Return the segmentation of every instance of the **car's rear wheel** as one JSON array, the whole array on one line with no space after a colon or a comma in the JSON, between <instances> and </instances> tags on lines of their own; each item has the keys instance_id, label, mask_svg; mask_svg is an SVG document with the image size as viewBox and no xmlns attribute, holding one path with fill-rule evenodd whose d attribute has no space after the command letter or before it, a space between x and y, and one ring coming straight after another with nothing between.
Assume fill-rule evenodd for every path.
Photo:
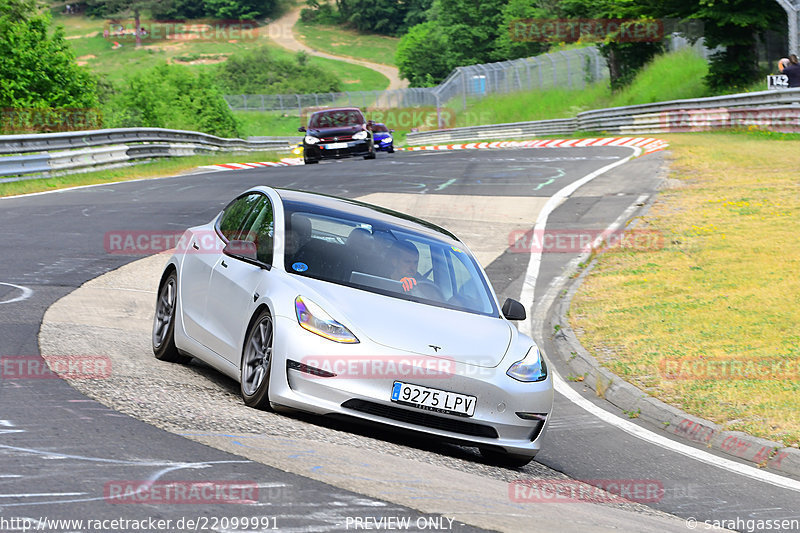
<instances>
[{"instance_id":1,"label":"car's rear wheel","mask_svg":"<svg viewBox=\"0 0 800 533\"><path fill-rule=\"evenodd\" d=\"M175 345L174 336L175 319L177 307L177 276L174 271L163 281L158 293L152 333L152 346L155 357L162 361L178 363L187 363L191 357L180 354Z\"/></svg>"},{"instance_id":2,"label":"car's rear wheel","mask_svg":"<svg viewBox=\"0 0 800 533\"><path fill-rule=\"evenodd\" d=\"M274 333L273 320L269 312L265 310L258 317L251 326L248 332L243 350L240 374L241 380L241 394L245 404L253 408L264 409L269 409L269 396L268 392Z\"/></svg>"},{"instance_id":3,"label":"car's rear wheel","mask_svg":"<svg viewBox=\"0 0 800 533\"><path fill-rule=\"evenodd\" d=\"M481 455L490 463L500 466L512 468L520 468L530 463L534 457L525 455L513 454L498 450L489 448L480 448Z\"/></svg>"}]
</instances>

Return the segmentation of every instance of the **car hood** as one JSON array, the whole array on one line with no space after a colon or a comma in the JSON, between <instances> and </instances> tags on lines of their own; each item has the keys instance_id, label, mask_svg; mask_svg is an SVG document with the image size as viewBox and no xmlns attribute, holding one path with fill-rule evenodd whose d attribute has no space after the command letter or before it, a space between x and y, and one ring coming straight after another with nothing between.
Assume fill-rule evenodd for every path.
<instances>
[{"instance_id":1,"label":"car hood","mask_svg":"<svg viewBox=\"0 0 800 533\"><path fill-rule=\"evenodd\" d=\"M496 317L473 314L385 296L358 289L312 279L304 278L310 287L328 302L319 301L311 294L306 295L322 307L336 320L342 323L362 339L364 335L374 342L390 348L485 367L495 367L500 363L509 347L514 329L507 321Z\"/></svg>"},{"instance_id":2,"label":"car hood","mask_svg":"<svg viewBox=\"0 0 800 533\"><path fill-rule=\"evenodd\" d=\"M373 132L373 136L375 140L380 140L391 136L392 135L388 132Z\"/></svg>"},{"instance_id":3,"label":"car hood","mask_svg":"<svg viewBox=\"0 0 800 533\"><path fill-rule=\"evenodd\" d=\"M308 134L319 137L346 136L350 136L364 129L361 125L354 125L352 126L331 127L325 128L308 128Z\"/></svg>"}]
</instances>

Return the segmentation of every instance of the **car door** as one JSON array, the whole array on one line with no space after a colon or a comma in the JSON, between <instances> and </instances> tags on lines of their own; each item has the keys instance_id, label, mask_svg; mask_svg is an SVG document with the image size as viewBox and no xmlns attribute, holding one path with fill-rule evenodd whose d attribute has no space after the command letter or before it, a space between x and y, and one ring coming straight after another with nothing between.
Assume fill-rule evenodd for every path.
<instances>
[{"instance_id":1,"label":"car door","mask_svg":"<svg viewBox=\"0 0 800 533\"><path fill-rule=\"evenodd\" d=\"M221 251L228 238L237 238L255 206L264 195L257 193L249 193L234 200L226 207L213 226L211 224L190 230L184 240L185 254L181 269L180 283L181 307L185 332L190 337L207 346L206 323L206 303L211 273L222 257Z\"/></svg>"},{"instance_id":2,"label":"car door","mask_svg":"<svg viewBox=\"0 0 800 533\"><path fill-rule=\"evenodd\" d=\"M263 196L246 222L238 239L254 242L258 251L258 259L264 266L259 266L228 256L223 255L215 264L211 274L206 303L206 324L207 346L232 363L238 366L246 328L259 293L264 294L268 289L270 274L266 266L272 264L274 241L274 212L271 203L267 197Z\"/></svg>"}]
</instances>

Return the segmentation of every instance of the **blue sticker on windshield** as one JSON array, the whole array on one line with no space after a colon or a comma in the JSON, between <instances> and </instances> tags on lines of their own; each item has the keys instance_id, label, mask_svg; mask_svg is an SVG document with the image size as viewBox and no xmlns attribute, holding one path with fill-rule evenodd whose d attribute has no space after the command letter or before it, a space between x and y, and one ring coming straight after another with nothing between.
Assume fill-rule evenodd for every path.
<instances>
[{"instance_id":1,"label":"blue sticker on windshield","mask_svg":"<svg viewBox=\"0 0 800 533\"><path fill-rule=\"evenodd\" d=\"M293 270L297 271L298 272L303 272L307 270L308 270L308 266L304 263L300 262L297 262L292 265Z\"/></svg>"}]
</instances>

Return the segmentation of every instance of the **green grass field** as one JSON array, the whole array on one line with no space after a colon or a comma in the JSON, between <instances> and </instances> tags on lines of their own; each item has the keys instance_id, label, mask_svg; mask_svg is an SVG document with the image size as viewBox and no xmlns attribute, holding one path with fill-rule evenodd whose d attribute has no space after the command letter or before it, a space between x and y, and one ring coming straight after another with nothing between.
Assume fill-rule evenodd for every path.
<instances>
[{"instance_id":1,"label":"green grass field","mask_svg":"<svg viewBox=\"0 0 800 533\"><path fill-rule=\"evenodd\" d=\"M353 30L344 29L339 27L309 24L299 21L294 28L297 39L314 49L337 55L346 56L394 66L395 62L395 55L399 39L387 36L371 34L363 34Z\"/></svg>"},{"instance_id":2,"label":"green grass field","mask_svg":"<svg viewBox=\"0 0 800 533\"><path fill-rule=\"evenodd\" d=\"M188 65L195 69L209 70L228 56L239 51L247 50L272 43L264 33L253 32L253 38L228 41L164 40L149 42L137 49L132 38L118 38L122 48L112 49L114 39L102 37L107 21L79 16L56 16L53 23L63 26L68 37L67 41L73 50L79 63L87 66L91 71L106 76L111 82L119 82L132 73L150 68L157 60ZM388 87L389 81L385 76L368 68L330 59L311 57L308 62L334 72L342 81L344 91L361 91L382 90ZM295 54L272 44L270 51L276 57L291 57Z\"/></svg>"}]
</instances>

